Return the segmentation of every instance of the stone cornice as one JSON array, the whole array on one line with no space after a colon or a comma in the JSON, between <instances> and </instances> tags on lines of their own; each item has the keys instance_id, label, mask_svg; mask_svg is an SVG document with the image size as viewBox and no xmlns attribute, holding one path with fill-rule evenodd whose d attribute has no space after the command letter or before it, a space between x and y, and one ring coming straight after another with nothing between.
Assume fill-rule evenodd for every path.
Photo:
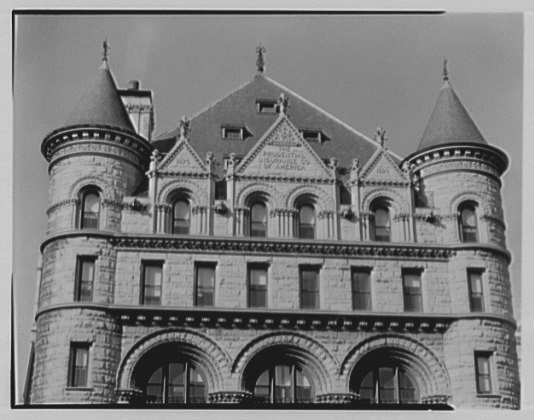
<instances>
[{"instance_id":1,"label":"stone cornice","mask_svg":"<svg viewBox=\"0 0 534 420\"><path fill-rule=\"evenodd\" d=\"M203 173L191 171L157 171L155 176L162 177L180 177L200 179L205 179L213 177L213 174L209 173Z\"/></svg>"},{"instance_id":2,"label":"stone cornice","mask_svg":"<svg viewBox=\"0 0 534 420\"><path fill-rule=\"evenodd\" d=\"M338 258L343 257L429 259L445 261L456 255L457 251L465 251L469 250L498 254L510 262L511 254L507 250L496 244L490 243L466 243L431 245L418 243L358 242L318 240L287 240L271 238L260 239L229 237L183 236L179 237L167 234L137 235L131 235L102 231L75 230L52 235L45 239L41 246L41 252L50 242L71 237L94 237L105 238L115 247L127 250L131 249L152 251L167 250L179 250L188 252L223 253L279 254L284 255L289 254Z\"/></svg>"},{"instance_id":3,"label":"stone cornice","mask_svg":"<svg viewBox=\"0 0 534 420\"><path fill-rule=\"evenodd\" d=\"M509 162L508 158L505 152L493 146L484 144L458 143L432 147L427 149L415 152L404 159L403 164L406 162L409 164L412 171L418 170L422 167L439 160L450 159L464 159L479 160L487 163L494 167L498 175L502 175L507 169Z\"/></svg>"},{"instance_id":4,"label":"stone cornice","mask_svg":"<svg viewBox=\"0 0 534 420\"><path fill-rule=\"evenodd\" d=\"M233 179L240 180L244 180L279 182L295 183L316 184L322 184L329 185L338 182L338 179L326 178L317 178L303 177L283 176L285 177L277 176L272 176L250 175L239 175L235 174Z\"/></svg>"},{"instance_id":5,"label":"stone cornice","mask_svg":"<svg viewBox=\"0 0 534 420\"><path fill-rule=\"evenodd\" d=\"M379 180L359 180L359 184L363 187L372 186L396 187L408 188L409 187L411 183L408 181L399 181Z\"/></svg>"},{"instance_id":6,"label":"stone cornice","mask_svg":"<svg viewBox=\"0 0 534 420\"><path fill-rule=\"evenodd\" d=\"M74 126L57 130L49 134L43 141L41 147L41 152L49 162L51 161L55 150L69 143L85 141L95 142L108 143L124 147L138 155L143 160L148 160L153 147L149 142L136 134L121 130L115 127L99 126Z\"/></svg>"},{"instance_id":7,"label":"stone cornice","mask_svg":"<svg viewBox=\"0 0 534 420\"><path fill-rule=\"evenodd\" d=\"M246 308L192 307L124 305L82 302L73 302L42 307L36 312L35 319L47 312L74 309L102 310L113 314L125 325L186 325L196 327L240 328L282 328L298 330L363 330L443 332L454 322L465 320L486 320L506 323L516 328L516 321L511 317L498 314L477 312L473 313L429 313L356 311L298 310L282 310L261 308L256 310Z\"/></svg>"}]
</instances>

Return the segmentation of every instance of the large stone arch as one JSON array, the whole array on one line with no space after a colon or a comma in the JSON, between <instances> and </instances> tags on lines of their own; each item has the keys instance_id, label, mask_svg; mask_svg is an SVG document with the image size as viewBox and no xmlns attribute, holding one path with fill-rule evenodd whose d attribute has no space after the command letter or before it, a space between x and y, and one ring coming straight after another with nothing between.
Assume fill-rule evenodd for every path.
<instances>
[{"instance_id":1,"label":"large stone arch","mask_svg":"<svg viewBox=\"0 0 534 420\"><path fill-rule=\"evenodd\" d=\"M329 208L326 203L331 202L332 204L334 203L333 196L331 200L326 190L318 186L303 184L305 185L300 185L294 188L287 193L284 204L286 208L294 208L296 203L300 197L307 196L313 197L314 203L317 207L317 212L325 210L334 210L334 207Z\"/></svg>"},{"instance_id":2,"label":"large stone arch","mask_svg":"<svg viewBox=\"0 0 534 420\"><path fill-rule=\"evenodd\" d=\"M484 207L485 202L481 194L474 191L464 191L457 194L451 198L449 206L449 210L450 214L456 214L461 203L470 201L476 203L479 211L486 210Z\"/></svg>"},{"instance_id":3,"label":"large stone arch","mask_svg":"<svg viewBox=\"0 0 534 420\"><path fill-rule=\"evenodd\" d=\"M364 194L361 201L362 205L362 211L366 212L370 212L371 205L375 200L382 199L387 199L393 211L393 215L403 213L411 213L410 204L405 197L397 191L391 188L377 188L369 191Z\"/></svg>"},{"instance_id":4,"label":"large stone arch","mask_svg":"<svg viewBox=\"0 0 534 420\"><path fill-rule=\"evenodd\" d=\"M164 344L172 343L176 343L179 349L190 359L199 365L206 375L207 384L210 392L215 392L223 390L225 386L224 380L226 372L230 369L231 359L223 349L213 340L207 336L192 330L180 328L173 328L160 331L146 336L134 344L129 350L121 362L117 374L117 387L120 389L131 389L133 386L133 376L136 366L147 353Z\"/></svg>"},{"instance_id":5,"label":"large stone arch","mask_svg":"<svg viewBox=\"0 0 534 420\"><path fill-rule=\"evenodd\" d=\"M241 189L238 193L236 199L236 207L247 207L247 200L252 196L256 195L261 195L266 198L266 200L271 209L280 207L282 200L279 191L273 186L266 183L254 183L246 186Z\"/></svg>"},{"instance_id":6,"label":"large stone arch","mask_svg":"<svg viewBox=\"0 0 534 420\"><path fill-rule=\"evenodd\" d=\"M164 204L170 204L173 196L176 192L182 190L190 192L191 207L200 206L209 206L210 202L207 194L203 187L203 185L193 181L184 179L179 179L181 180L172 181L164 185L157 194L157 203Z\"/></svg>"},{"instance_id":7,"label":"large stone arch","mask_svg":"<svg viewBox=\"0 0 534 420\"><path fill-rule=\"evenodd\" d=\"M276 332L263 335L248 343L239 353L234 360L232 367L232 374L237 381L237 385L240 389L245 390L246 377L245 377L247 369L262 353L267 354L271 351L282 351L289 357L298 362L306 368L311 376L315 389L316 395L323 394L331 392L332 386L332 381L336 374L339 368L339 364L336 358L321 344L311 337L301 333Z\"/></svg>"},{"instance_id":8,"label":"large stone arch","mask_svg":"<svg viewBox=\"0 0 534 420\"><path fill-rule=\"evenodd\" d=\"M78 199L81 191L89 187L94 187L99 190L102 200L111 200L115 198L110 195L110 189L106 187L105 181L97 177L93 176L86 176L79 179L73 183L70 189L69 194L70 198L74 199Z\"/></svg>"},{"instance_id":9,"label":"large stone arch","mask_svg":"<svg viewBox=\"0 0 534 420\"><path fill-rule=\"evenodd\" d=\"M370 338L359 343L348 352L341 364L339 374L341 379L349 390L351 379L356 371L369 355L380 352L384 355L400 362L407 369L417 382L421 398L436 395L451 395L450 380L445 364L427 346L412 338L394 334L388 334Z\"/></svg>"}]
</instances>

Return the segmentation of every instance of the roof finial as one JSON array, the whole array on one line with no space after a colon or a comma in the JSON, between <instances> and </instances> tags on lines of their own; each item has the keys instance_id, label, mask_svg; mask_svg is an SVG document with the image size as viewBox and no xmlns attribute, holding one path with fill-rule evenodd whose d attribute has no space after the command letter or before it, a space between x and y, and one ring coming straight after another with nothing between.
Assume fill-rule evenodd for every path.
<instances>
[{"instance_id":1,"label":"roof finial","mask_svg":"<svg viewBox=\"0 0 534 420\"><path fill-rule=\"evenodd\" d=\"M108 58L108 51L110 47L108 42L106 38L103 43L102 61L107 62Z\"/></svg>"},{"instance_id":2,"label":"roof finial","mask_svg":"<svg viewBox=\"0 0 534 420\"><path fill-rule=\"evenodd\" d=\"M257 54L258 54L256 63L257 67L259 73L263 73L265 69L265 60L264 55L266 51L265 47L261 45L261 41L260 44L256 49Z\"/></svg>"},{"instance_id":3,"label":"roof finial","mask_svg":"<svg viewBox=\"0 0 534 420\"><path fill-rule=\"evenodd\" d=\"M182 116L179 123L180 138L187 138L190 132L190 121L186 116Z\"/></svg>"},{"instance_id":4,"label":"roof finial","mask_svg":"<svg viewBox=\"0 0 534 420\"><path fill-rule=\"evenodd\" d=\"M447 59L444 59L443 66L443 79L444 81L448 81L449 79L449 75L447 67Z\"/></svg>"},{"instance_id":5,"label":"roof finial","mask_svg":"<svg viewBox=\"0 0 534 420\"><path fill-rule=\"evenodd\" d=\"M289 98L282 92L279 97L277 101L277 108L279 113L282 114L288 114L289 106L290 108Z\"/></svg>"}]
</instances>

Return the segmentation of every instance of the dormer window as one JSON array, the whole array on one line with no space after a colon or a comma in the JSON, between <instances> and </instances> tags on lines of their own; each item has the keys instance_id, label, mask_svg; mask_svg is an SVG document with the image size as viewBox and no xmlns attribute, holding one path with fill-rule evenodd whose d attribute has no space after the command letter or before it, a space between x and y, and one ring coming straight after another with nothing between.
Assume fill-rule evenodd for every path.
<instances>
[{"instance_id":1,"label":"dormer window","mask_svg":"<svg viewBox=\"0 0 534 420\"><path fill-rule=\"evenodd\" d=\"M311 142L322 143L327 140L327 138L321 130L305 129L306 130L301 130L301 133L303 137L306 141Z\"/></svg>"},{"instance_id":2,"label":"dormer window","mask_svg":"<svg viewBox=\"0 0 534 420\"><path fill-rule=\"evenodd\" d=\"M249 136L251 136L247 129L243 126L231 125L225 125L227 126L222 126L221 135L223 139L234 140L243 140Z\"/></svg>"},{"instance_id":3,"label":"dormer window","mask_svg":"<svg viewBox=\"0 0 534 420\"><path fill-rule=\"evenodd\" d=\"M274 100L259 100L257 101L256 102L256 109L258 113L263 114L276 114L277 112L277 102Z\"/></svg>"}]
</instances>

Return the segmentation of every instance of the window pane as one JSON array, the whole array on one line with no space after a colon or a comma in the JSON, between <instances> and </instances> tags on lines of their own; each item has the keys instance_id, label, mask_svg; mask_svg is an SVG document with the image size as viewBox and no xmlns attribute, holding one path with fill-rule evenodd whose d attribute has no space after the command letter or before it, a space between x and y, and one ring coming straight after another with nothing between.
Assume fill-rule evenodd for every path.
<instances>
[{"instance_id":1,"label":"window pane","mask_svg":"<svg viewBox=\"0 0 534 420\"><path fill-rule=\"evenodd\" d=\"M464 208L463 210L462 208L461 214L462 224L467 227L475 227L476 225L476 220L475 213L472 209L468 208Z\"/></svg>"},{"instance_id":2,"label":"window pane","mask_svg":"<svg viewBox=\"0 0 534 420\"><path fill-rule=\"evenodd\" d=\"M419 273L403 273L403 281L404 303L405 311L417 312L422 310L421 281Z\"/></svg>"},{"instance_id":3,"label":"window pane","mask_svg":"<svg viewBox=\"0 0 534 420\"><path fill-rule=\"evenodd\" d=\"M161 303L162 272L162 266L159 264L148 264L144 266L143 302L144 304L151 305L160 305Z\"/></svg>"},{"instance_id":4,"label":"window pane","mask_svg":"<svg viewBox=\"0 0 534 420\"><path fill-rule=\"evenodd\" d=\"M370 274L368 271L356 271L352 272L353 301L353 309L367 310L371 309L371 297Z\"/></svg>"},{"instance_id":5,"label":"window pane","mask_svg":"<svg viewBox=\"0 0 534 420\"><path fill-rule=\"evenodd\" d=\"M309 239L313 239L315 236L315 211L313 207L308 205L303 205L299 210L299 238Z\"/></svg>"},{"instance_id":6,"label":"window pane","mask_svg":"<svg viewBox=\"0 0 534 420\"><path fill-rule=\"evenodd\" d=\"M69 381L69 386L76 387L87 387L88 371L89 353L89 349L88 345L82 344L74 344L71 345Z\"/></svg>"},{"instance_id":7,"label":"window pane","mask_svg":"<svg viewBox=\"0 0 534 420\"><path fill-rule=\"evenodd\" d=\"M292 402L291 388L292 382L291 374L291 370L290 366L282 365L275 367L275 373L274 371L275 379L274 378L275 386L275 402L286 403Z\"/></svg>"},{"instance_id":8,"label":"window pane","mask_svg":"<svg viewBox=\"0 0 534 420\"><path fill-rule=\"evenodd\" d=\"M250 284L256 286L266 286L267 284L267 270L263 268L252 268L254 269L250 269Z\"/></svg>"},{"instance_id":9,"label":"window pane","mask_svg":"<svg viewBox=\"0 0 534 420\"><path fill-rule=\"evenodd\" d=\"M84 200L84 211L88 213L98 213L99 209L99 195L96 193L90 192L85 195Z\"/></svg>"},{"instance_id":10,"label":"window pane","mask_svg":"<svg viewBox=\"0 0 534 420\"><path fill-rule=\"evenodd\" d=\"M197 278L198 286L204 288L213 288L215 280L215 271L213 267L203 267L199 266L197 269Z\"/></svg>"},{"instance_id":11,"label":"window pane","mask_svg":"<svg viewBox=\"0 0 534 420\"><path fill-rule=\"evenodd\" d=\"M302 270L301 279L302 277L302 289L308 291L313 291L317 290L318 282L318 275L317 271L306 270Z\"/></svg>"}]
</instances>

